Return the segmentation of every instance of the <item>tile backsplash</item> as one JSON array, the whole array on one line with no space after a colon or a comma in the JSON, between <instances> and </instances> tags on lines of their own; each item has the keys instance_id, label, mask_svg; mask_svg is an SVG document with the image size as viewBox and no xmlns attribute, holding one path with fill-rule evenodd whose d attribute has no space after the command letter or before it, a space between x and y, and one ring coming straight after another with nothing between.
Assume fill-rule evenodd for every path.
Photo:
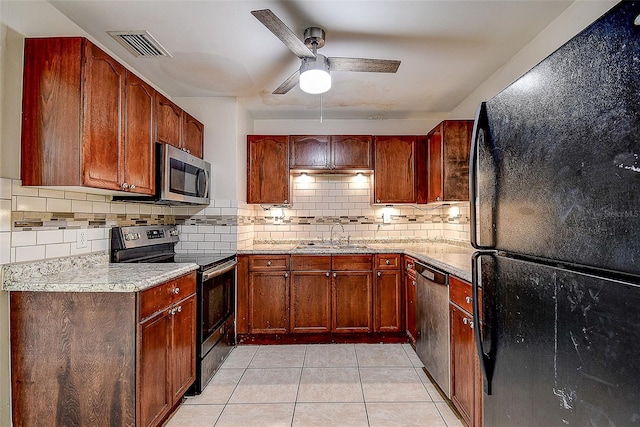
<instances>
[{"instance_id":1,"label":"tile backsplash","mask_svg":"<svg viewBox=\"0 0 640 427\"><path fill-rule=\"evenodd\" d=\"M276 240L329 240L331 225L338 223L343 227L334 226L336 236L345 238L348 234L353 240L416 239L443 239L469 241L469 203L462 202L446 206L370 206L371 177L352 175L309 175L293 177L293 204L286 208L251 205L233 200L215 200L207 207L176 207L128 202L112 202L108 196L46 188L22 187L19 180L0 178L0 264L73 255L107 250L109 246L109 229L114 226L141 224L177 224L181 232L181 240L176 247L177 252L194 251L232 251L247 247L255 241ZM87 247L78 247L77 239L79 230L86 231Z\"/></svg>"}]
</instances>

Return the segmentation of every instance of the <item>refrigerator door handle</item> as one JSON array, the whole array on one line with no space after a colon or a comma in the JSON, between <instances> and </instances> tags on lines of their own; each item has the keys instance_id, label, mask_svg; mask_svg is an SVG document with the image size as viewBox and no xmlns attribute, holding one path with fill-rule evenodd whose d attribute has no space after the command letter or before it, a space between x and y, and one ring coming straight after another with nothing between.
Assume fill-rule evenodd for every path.
<instances>
[{"instance_id":1,"label":"refrigerator door handle","mask_svg":"<svg viewBox=\"0 0 640 427\"><path fill-rule=\"evenodd\" d=\"M480 320L480 310L485 313L483 309L485 296L490 297L494 289L488 289L489 283L483 283L483 290L482 307L479 303L479 283L478 267L481 257L487 257L495 258L497 252L491 251L478 251L473 254L472 259L472 273L473 319L474 325L478 325L474 329L475 338L480 365L484 380L484 388L487 395L492 395L492 387L491 387L494 365L495 343L493 342L492 315L485 316ZM488 352L486 352L483 339L490 338ZM491 306L491 301L488 305Z\"/></svg>"},{"instance_id":2,"label":"refrigerator door handle","mask_svg":"<svg viewBox=\"0 0 640 427\"><path fill-rule=\"evenodd\" d=\"M479 106L477 111L472 134L472 141L470 153L469 184L470 206L470 235L471 245L476 249L483 249L487 250L494 249L495 245L493 235L493 206L490 212L483 211L482 214L491 216L491 218L481 218L480 215L481 206L479 197L483 196L478 189L478 159L482 149L485 148L489 140L488 118L486 108L486 102L482 102ZM485 245L479 233L484 227L491 235L490 242ZM489 223L478 224L480 219L492 219ZM485 199L489 197L493 198L493 195L484 194ZM495 178L491 181L495 182Z\"/></svg>"}]
</instances>

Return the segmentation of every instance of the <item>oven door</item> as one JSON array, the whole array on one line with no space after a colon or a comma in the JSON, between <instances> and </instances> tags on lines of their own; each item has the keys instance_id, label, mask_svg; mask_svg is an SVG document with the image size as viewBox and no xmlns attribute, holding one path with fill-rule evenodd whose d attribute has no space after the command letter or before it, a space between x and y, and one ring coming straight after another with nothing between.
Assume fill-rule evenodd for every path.
<instances>
[{"instance_id":1,"label":"oven door","mask_svg":"<svg viewBox=\"0 0 640 427\"><path fill-rule=\"evenodd\" d=\"M226 331L221 331L221 327L228 319L234 315L235 307L235 277L237 260L232 260L220 266L215 267L202 273L201 288L201 300L202 304L200 314L200 323L201 355L206 355Z\"/></svg>"},{"instance_id":2,"label":"oven door","mask_svg":"<svg viewBox=\"0 0 640 427\"><path fill-rule=\"evenodd\" d=\"M159 158L161 162L160 168L161 172L160 193L159 197L160 201L180 203L209 204L210 198L211 172L211 168L209 163L186 152L167 144L159 144Z\"/></svg>"}]
</instances>

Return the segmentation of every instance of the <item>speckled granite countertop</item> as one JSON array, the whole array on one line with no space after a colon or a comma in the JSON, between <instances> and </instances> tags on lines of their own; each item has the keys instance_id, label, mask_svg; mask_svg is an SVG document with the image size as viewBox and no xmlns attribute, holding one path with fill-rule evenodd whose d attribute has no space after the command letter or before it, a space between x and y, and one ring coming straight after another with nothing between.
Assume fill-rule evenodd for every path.
<instances>
[{"instance_id":1,"label":"speckled granite countertop","mask_svg":"<svg viewBox=\"0 0 640 427\"><path fill-rule=\"evenodd\" d=\"M101 252L86 255L30 262L2 265L3 278L2 289L6 291L74 292L137 292L154 286L188 273L198 268L197 264L187 263L146 264L142 263L130 264L110 264L108 252Z\"/></svg>"},{"instance_id":2,"label":"speckled granite countertop","mask_svg":"<svg viewBox=\"0 0 640 427\"><path fill-rule=\"evenodd\" d=\"M306 247L302 249L296 248L297 244L293 243L266 243L256 244L238 251L238 255L279 254L285 253L295 255L311 254L315 255L328 254L381 253L399 253L409 255L422 262L454 275L467 281L471 281L471 256L474 252L472 248L463 246L439 242L390 242L388 243L365 243L366 248L328 248Z\"/></svg>"}]
</instances>

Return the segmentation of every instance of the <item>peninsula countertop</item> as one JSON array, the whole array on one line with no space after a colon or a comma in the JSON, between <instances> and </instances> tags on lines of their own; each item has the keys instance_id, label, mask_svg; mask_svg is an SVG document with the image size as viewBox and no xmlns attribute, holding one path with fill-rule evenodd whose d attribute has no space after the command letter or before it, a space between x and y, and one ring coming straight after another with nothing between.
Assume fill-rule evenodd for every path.
<instances>
[{"instance_id":1,"label":"peninsula countertop","mask_svg":"<svg viewBox=\"0 0 640 427\"><path fill-rule=\"evenodd\" d=\"M245 248L238 250L238 255L266 255L270 254L313 255L321 255L367 253L373 254L380 253L398 253L408 255L419 261L437 268L467 281L471 281L471 256L474 252L471 247L440 242L387 242L365 243L359 247L342 247L338 246L330 247L319 245L311 245L300 248L298 243L264 243L254 244Z\"/></svg>"},{"instance_id":2,"label":"peninsula countertop","mask_svg":"<svg viewBox=\"0 0 640 427\"><path fill-rule=\"evenodd\" d=\"M192 263L167 263L155 264L135 263L129 264L125 263L113 264L109 263L108 253L96 253L83 256L61 258L3 265L3 278L2 289L6 291L57 292L136 292L144 290L186 274L197 269L199 265Z\"/></svg>"}]
</instances>

